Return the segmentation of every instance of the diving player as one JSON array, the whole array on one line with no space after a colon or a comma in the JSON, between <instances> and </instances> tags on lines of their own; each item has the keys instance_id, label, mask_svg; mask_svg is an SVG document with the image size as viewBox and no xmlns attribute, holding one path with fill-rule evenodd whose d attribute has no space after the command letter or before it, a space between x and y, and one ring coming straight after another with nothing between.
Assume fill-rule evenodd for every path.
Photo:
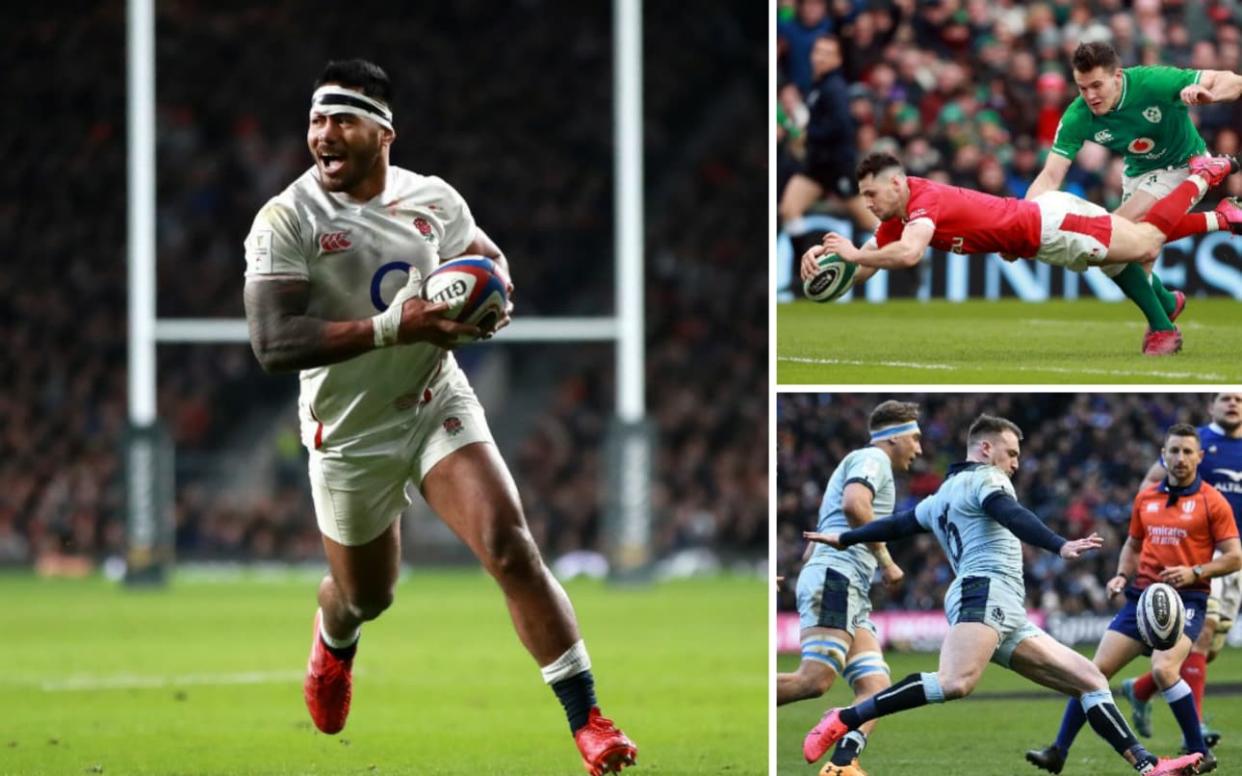
<instances>
[{"instance_id":1,"label":"diving player","mask_svg":"<svg viewBox=\"0 0 1242 776\"><path fill-rule=\"evenodd\" d=\"M821 245L812 247L802 257L802 278L808 278L818 271L817 256L832 252L849 262L860 265L854 284L863 282L879 269L916 267L928 247L964 254L996 252L1035 257L1039 261L1081 272L1092 266L1152 260L1185 213L1208 189L1240 169L1234 158L1199 156L1190 163L1191 175L1148 210L1139 223L1106 212L1102 207L1065 192L1047 192L1034 201L998 197L907 175L898 159L885 152L872 152L860 162L857 172L860 189L869 209L882 221L873 238L859 248L837 233L826 234ZM1181 348L1180 338L1167 349L1143 351L1153 355L1168 355Z\"/></svg>"},{"instance_id":2,"label":"diving player","mask_svg":"<svg viewBox=\"0 0 1242 776\"><path fill-rule=\"evenodd\" d=\"M841 534L806 533L806 538L842 549L861 542L893 540L930 530L944 549L956 576L945 598L945 613L951 627L942 645L938 672L912 674L883 692L849 708L830 709L804 740L804 756L813 763L831 745L869 720L929 704L964 698L973 690L990 659L1034 681L1077 699L1095 731L1142 775L1190 774L1202 755L1197 753L1170 760L1158 760L1138 742L1113 702L1106 679L1089 660L1050 637L1026 618L1021 542L1027 542L1071 560L1103 544L1097 534L1071 541L1055 534L1017 502L1010 478L1019 466L1021 430L1005 418L982 415L973 422L967 434L967 460L951 466L940 489L913 509Z\"/></svg>"},{"instance_id":3,"label":"diving player","mask_svg":"<svg viewBox=\"0 0 1242 776\"><path fill-rule=\"evenodd\" d=\"M869 590L878 563L889 588L899 587L903 574L882 544L838 550L811 542L807 548L810 555L799 574L797 586L802 660L796 672L777 674L777 705L823 696L839 674L846 678L859 701L889 687L890 680L870 614ZM870 446L846 454L829 479L819 512L817 531L846 531L892 513L896 497L892 470L906 471L921 452L918 404L887 400L876 407L869 417ZM849 774L874 725L870 723L842 740L831 761Z\"/></svg>"}]
</instances>

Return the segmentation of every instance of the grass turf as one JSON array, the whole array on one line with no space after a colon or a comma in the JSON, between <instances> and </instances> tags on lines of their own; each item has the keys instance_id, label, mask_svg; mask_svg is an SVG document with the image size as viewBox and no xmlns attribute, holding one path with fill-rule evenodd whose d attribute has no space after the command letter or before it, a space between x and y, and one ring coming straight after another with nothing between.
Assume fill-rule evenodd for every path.
<instances>
[{"instance_id":1,"label":"grass turf","mask_svg":"<svg viewBox=\"0 0 1242 776\"><path fill-rule=\"evenodd\" d=\"M781 384L1014 384L1213 383L1242 382L1242 304L1231 299L1191 299L1179 323L1184 333L1184 351L1171 357L1145 357L1140 351L1146 324L1133 304L1086 300L1031 303L1014 300L963 302L895 300L880 304L857 303L819 304L803 300L777 306L777 381Z\"/></svg>"},{"instance_id":2,"label":"grass turf","mask_svg":"<svg viewBox=\"0 0 1242 776\"><path fill-rule=\"evenodd\" d=\"M940 776L1033 776L1044 773L1025 762L1024 751L1048 745L1056 736L1066 700L999 666L989 664L975 693L965 700L903 712L881 720L859 763L871 775L928 773ZM1214 751L1222 764L1215 773L1242 773L1242 701L1234 694L1213 694L1212 685L1242 680L1242 651L1227 648L1209 667L1205 712L1214 727L1224 732L1222 741ZM801 754L802 739L827 708L853 702L847 683L839 680L824 698L797 702L777 709L777 763L780 776L814 776L829 757L814 766L807 765ZM1067 776L1122 776L1135 772L1086 726L1078 735L1063 774ZM1153 699L1153 739L1140 739L1155 755L1175 754L1181 745L1180 733L1166 703L1158 696ZM936 671L936 654L887 653L894 682L915 671ZM1112 683L1120 710L1128 717L1129 707L1119 691L1121 680L1142 674L1150 662L1136 658ZM780 656L778 670L789 671L797 667L797 656ZM1004 697L1004 693L1021 693L1021 697Z\"/></svg>"},{"instance_id":3,"label":"grass turf","mask_svg":"<svg viewBox=\"0 0 1242 776\"><path fill-rule=\"evenodd\" d=\"M0 629L4 670L0 675L0 774L583 774L561 707L514 635L499 591L479 572L415 572L401 582L394 607L366 628L359 650L353 707L347 728L336 737L314 731L301 699L301 678L309 645L316 579L177 581L165 591L130 591L100 580L71 581L0 575ZM602 707L638 744L642 774L760 774L768 771L767 589L760 579L722 577L622 589L584 581L568 584L594 664Z\"/></svg>"}]
</instances>

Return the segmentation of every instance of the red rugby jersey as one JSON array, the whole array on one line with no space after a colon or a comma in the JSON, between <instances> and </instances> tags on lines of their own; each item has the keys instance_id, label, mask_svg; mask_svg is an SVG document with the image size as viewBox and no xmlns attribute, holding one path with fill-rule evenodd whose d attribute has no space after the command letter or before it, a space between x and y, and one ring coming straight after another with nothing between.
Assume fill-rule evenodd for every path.
<instances>
[{"instance_id":1,"label":"red rugby jersey","mask_svg":"<svg viewBox=\"0 0 1242 776\"><path fill-rule=\"evenodd\" d=\"M1040 248L1041 215L1038 205L1031 201L1001 197L915 177L907 177L910 191L906 219L894 218L881 222L875 235L877 246L882 247L899 239L907 223L922 219L929 221L935 229L931 242L933 248L965 254L1001 252L1033 257Z\"/></svg>"},{"instance_id":2,"label":"red rugby jersey","mask_svg":"<svg viewBox=\"0 0 1242 776\"><path fill-rule=\"evenodd\" d=\"M1223 496L1212 486L1197 478L1194 483L1170 505L1168 492L1163 483L1141 491L1134 501L1128 535L1142 541L1136 586L1141 589L1160 580L1160 570L1174 566L1196 566L1211 562L1216 544L1228 538L1238 538L1239 534L1230 506ZM1210 591L1210 580L1203 579L1184 589Z\"/></svg>"}]
</instances>

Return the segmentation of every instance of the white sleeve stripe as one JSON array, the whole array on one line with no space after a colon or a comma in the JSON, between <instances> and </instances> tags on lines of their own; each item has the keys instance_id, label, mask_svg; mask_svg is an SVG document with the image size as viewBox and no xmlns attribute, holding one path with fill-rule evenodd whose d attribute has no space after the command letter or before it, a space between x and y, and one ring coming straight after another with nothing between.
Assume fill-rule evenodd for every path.
<instances>
[{"instance_id":1,"label":"white sleeve stripe","mask_svg":"<svg viewBox=\"0 0 1242 776\"><path fill-rule=\"evenodd\" d=\"M922 216L911 221L907 222L906 227L908 227L918 223L925 223L930 226L934 229L936 225L934 221L930 217Z\"/></svg>"}]
</instances>

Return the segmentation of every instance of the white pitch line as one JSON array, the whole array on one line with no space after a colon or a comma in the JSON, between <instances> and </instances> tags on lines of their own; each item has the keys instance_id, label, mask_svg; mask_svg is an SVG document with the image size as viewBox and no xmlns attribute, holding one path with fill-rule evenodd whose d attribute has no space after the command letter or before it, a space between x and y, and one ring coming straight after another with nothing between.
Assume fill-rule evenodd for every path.
<instances>
[{"instance_id":1,"label":"white pitch line","mask_svg":"<svg viewBox=\"0 0 1242 776\"><path fill-rule=\"evenodd\" d=\"M46 692L82 691L124 689L145 689L202 685L240 685L291 682L299 681L305 676L304 671L286 670L282 671L261 671L209 674L187 674L167 676L138 675L125 673L104 676L86 675L71 676L64 679L38 681L38 685Z\"/></svg>"},{"instance_id":2,"label":"white pitch line","mask_svg":"<svg viewBox=\"0 0 1242 776\"><path fill-rule=\"evenodd\" d=\"M1214 373L1122 370L1081 367L1074 368L1043 366L1034 367L1006 365L1005 369L1037 373L1044 372L1071 374L1089 373L1102 375L1183 378L1194 378L1198 380L1227 380L1226 376ZM777 361L829 366L838 365L875 366L935 370L952 370L970 368L970 365L955 365L909 362L839 359L830 359L780 356Z\"/></svg>"}]
</instances>

